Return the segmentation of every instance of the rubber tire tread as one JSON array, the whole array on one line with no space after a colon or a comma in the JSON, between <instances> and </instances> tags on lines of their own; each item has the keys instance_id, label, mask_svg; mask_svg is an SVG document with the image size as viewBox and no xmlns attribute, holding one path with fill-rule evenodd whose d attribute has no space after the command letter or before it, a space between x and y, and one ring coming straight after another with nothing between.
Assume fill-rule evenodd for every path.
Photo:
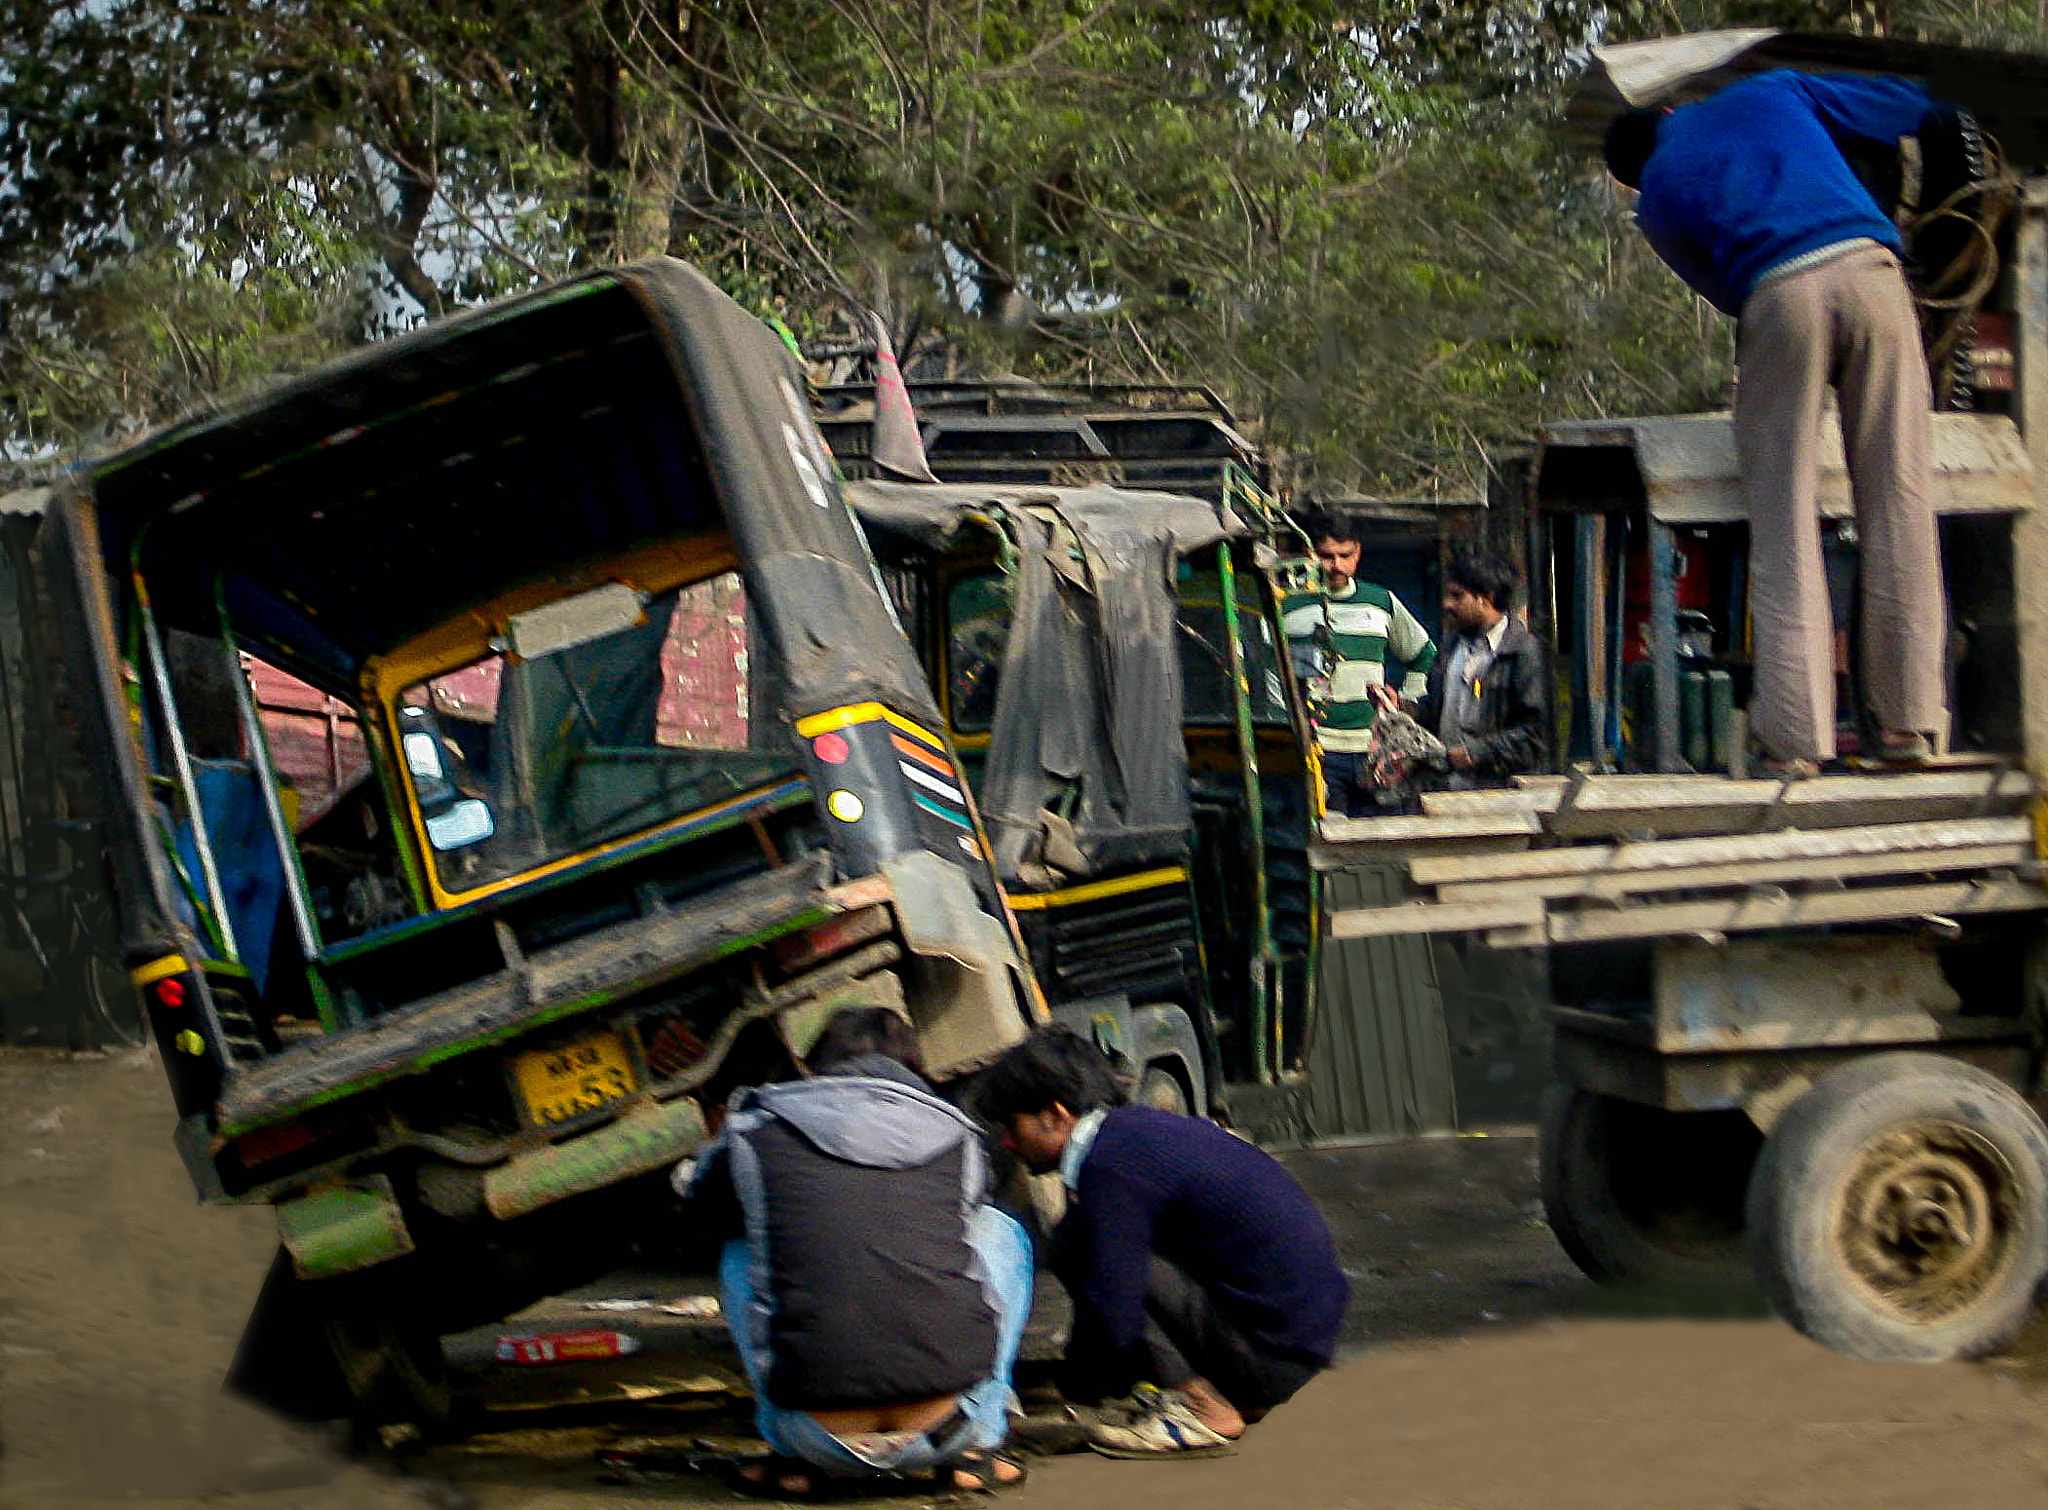
<instances>
[{"instance_id":1,"label":"rubber tire tread","mask_svg":"<svg viewBox=\"0 0 2048 1510\"><path fill-rule=\"evenodd\" d=\"M1777 1313L1802 1333L1838 1353L1867 1360L1942 1361L1983 1356L2009 1343L2031 1320L2048 1263L2048 1129L2023 1099L2000 1079L1960 1061L1924 1053L1890 1053L1860 1059L1828 1074L1786 1111L1767 1141L1751 1180L1747 1206L1750 1255L1758 1280ZM1913 1327L1878 1309L1843 1271L1824 1235L1833 1204L1815 1194L1836 1191L1848 1175L1856 1151L1884 1131L1931 1113L1952 1116L1992 1142L2012 1165L2021 1188L2020 1258L1987 1301L1937 1328Z\"/></svg>"},{"instance_id":2,"label":"rubber tire tread","mask_svg":"<svg viewBox=\"0 0 2048 1510\"><path fill-rule=\"evenodd\" d=\"M1755 1291L1741 1239L1732 1236L1725 1249L1706 1254L1679 1253L1657 1244L1623 1213L1611 1194L1608 1148L1617 1109L1629 1104L1575 1086L1555 1083L1545 1091L1539 1128L1539 1185L1544 1211L1555 1238L1583 1273L1602 1285L1694 1296L1750 1296Z\"/></svg>"}]
</instances>

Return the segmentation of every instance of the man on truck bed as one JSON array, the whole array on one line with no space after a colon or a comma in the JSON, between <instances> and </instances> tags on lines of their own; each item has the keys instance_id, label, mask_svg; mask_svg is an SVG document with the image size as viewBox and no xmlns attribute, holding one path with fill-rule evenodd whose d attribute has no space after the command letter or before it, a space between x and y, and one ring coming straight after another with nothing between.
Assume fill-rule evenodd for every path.
<instances>
[{"instance_id":1,"label":"man on truck bed","mask_svg":"<svg viewBox=\"0 0 2048 1510\"><path fill-rule=\"evenodd\" d=\"M1363 765L1377 711L1373 689L1384 685L1389 653L1408 667L1401 691L1409 699L1419 698L1438 651L1429 634L1390 590L1357 579L1362 547L1357 525L1340 514L1318 513L1303 522L1324 572L1324 591L1289 594L1282 606L1283 626L1298 666L1325 648L1318 641L1327 632L1327 690L1315 712L1315 734L1321 751L1329 812L1354 816L1367 802Z\"/></svg>"},{"instance_id":2,"label":"man on truck bed","mask_svg":"<svg viewBox=\"0 0 2048 1510\"><path fill-rule=\"evenodd\" d=\"M1694 289L1738 321L1735 438L1752 535L1750 561L1756 675L1749 723L1772 768L1805 775L1836 755L1833 632L1818 531L1815 453L1825 387L1837 387L1850 481L1862 539L1863 665L1884 759L1922 762L1947 733L1943 670L1948 617L1930 492L1930 384L1910 292L1900 268L1900 233L1853 171L1843 148L1857 143L1892 148L1947 110L1912 81L1891 77L1819 76L1781 70L1750 77L1675 111L1628 111L1609 127L1604 152L1614 178L1640 192L1637 221L1661 258Z\"/></svg>"}]
</instances>

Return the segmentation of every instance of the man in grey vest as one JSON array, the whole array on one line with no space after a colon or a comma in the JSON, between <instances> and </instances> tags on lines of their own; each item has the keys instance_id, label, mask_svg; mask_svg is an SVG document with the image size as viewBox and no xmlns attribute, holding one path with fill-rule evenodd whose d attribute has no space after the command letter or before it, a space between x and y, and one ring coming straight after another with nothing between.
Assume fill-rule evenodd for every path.
<instances>
[{"instance_id":1,"label":"man in grey vest","mask_svg":"<svg viewBox=\"0 0 2048 1510\"><path fill-rule=\"evenodd\" d=\"M814 1078L760 1086L739 1096L717 1139L677 1173L701 1220L733 1235L721 1255L720 1282L727 1321L755 1396L758 1429L778 1458L744 1471L738 1487L781 1497L805 1497L821 1476L870 1478L932 1471L943 1489L994 1490L1023 1481L1023 1467L997 1451L1007 1435L1011 1372L1032 1295L1030 1241L1016 1221L987 1203L990 1174L979 1130L972 1120L933 1094L922 1079L914 1029L887 1007L863 1007L837 1012L805 1058Z\"/></svg>"}]
</instances>

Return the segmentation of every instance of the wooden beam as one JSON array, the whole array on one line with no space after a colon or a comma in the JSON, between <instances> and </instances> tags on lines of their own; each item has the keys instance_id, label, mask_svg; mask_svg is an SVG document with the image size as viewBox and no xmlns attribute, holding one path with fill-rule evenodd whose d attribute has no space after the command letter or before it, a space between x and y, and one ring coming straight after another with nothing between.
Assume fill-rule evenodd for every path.
<instances>
[{"instance_id":1,"label":"wooden beam","mask_svg":"<svg viewBox=\"0 0 2048 1510\"><path fill-rule=\"evenodd\" d=\"M1438 888L1438 900L1449 904L1536 896L1555 901L1617 902L1629 895L1660 891L1725 889L1766 883L1815 882L1884 876L1928 875L1969 870L2016 870L2035 861L2034 846L2031 842L1906 850L1778 860L1745 860L1732 863L1450 884Z\"/></svg>"},{"instance_id":2,"label":"wooden beam","mask_svg":"<svg viewBox=\"0 0 2048 1510\"><path fill-rule=\"evenodd\" d=\"M1418 902L1380 908L1358 909L1331 913L1327 917L1328 938L1339 940L1423 933L1478 931L1497 927L1541 925L1544 914L1542 899L1530 898L1504 902L1446 905Z\"/></svg>"},{"instance_id":3,"label":"wooden beam","mask_svg":"<svg viewBox=\"0 0 2048 1510\"><path fill-rule=\"evenodd\" d=\"M1634 813L1676 808L1773 807L1815 811L1845 804L1906 804L1925 801L1972 800L2018 802L2032 795L2033 783L2023 772L1976 769L1833 775L1796 780L1746 779L1685 775L1591 776L1572 784L1559 777L1539 785L1502 789L1429 793L1421 798L1426 816L1469 819L1523 812L1545 814L1557 811L1568 788L1572 793L1571 808L1584 813Z\"/></svg>"},{"instance_id":4,"label":"wooden beam","mask_svg":"<svg viewBox=\"0 0 2048 1510\"><path fill-rule=\"evenodd\" d=\"M2048 910L2048 888L2030 880L1951 881L1914 886L1753 897L1737 897L1625 908L1614 912L1551 913L1544 926L1546 941L1554 944L1703 933L1722 933L1843 923L2010 911Z\"/></svg>"},{"instance_id":5,"label":"wooden beam","mask_svg":"<svg viewBox=\"0 0 2048 1510\"><path fill-rule=\"evenodd\" d=\"M2027 817L2002 817L1872 825L1820 830L1777 830L1773 832L1601 845L1558 846L1505 854L1415 858L1410 865L1411 878L1420 885L1438 886L1474 882L1737 863L2030 842L2034 833Z\"/></svg>"},{"instance_id":6,"label":"wooden beam","mask_svg":"<svg viewBox=\"0 0 2048 1510\"><path fill-rule=\"evenodd\" d=\"M1420 841L1484 838L1491 839L1525 838L1541 833L1541 824L1535 813L1506 811L1497 814L1453 817L1405 816L1381 818L1324 817L1319 831L1324 844L1366 847L1391 844L1410 844Z\"/></svg>"},{"instance_id":7,"label":"wooden beam","mask_svg":"<svg viewBox=\"0 0 2048 1510\"><path fill-rule=\"evenodd\" d=\"M1459 883L1438 888L1439 902L1468 902L1536 896L1555 902L1617 902L1637 894L1686 890L1723 890L1763 884L1812 883L1891 876L1906 877L1974 870L2013 872L2034 862L2034 847L2029 843L1892 851L1814 859L1744 861L1726 864L1532 878L1518 881Z\"/></svg>"}]
</instances>

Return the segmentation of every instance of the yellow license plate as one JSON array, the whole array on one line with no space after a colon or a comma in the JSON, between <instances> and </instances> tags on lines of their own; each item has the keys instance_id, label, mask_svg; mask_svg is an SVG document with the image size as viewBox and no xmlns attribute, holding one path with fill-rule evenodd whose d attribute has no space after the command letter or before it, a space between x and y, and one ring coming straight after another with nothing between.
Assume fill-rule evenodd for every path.
<instances>
[{"instance_id":1,"label":"yellow license plate","mask_svg":"<svg viewBox=\"0 0 2048 1510\"><path fill-rule=\"evenodd\" d=\"M522 1053L513 1060L514 1078L531 1120L541 1126L557 1125L634 1093L638 1082L621 1038L608 1031L596 1031L548 1049Z\"/></svg>"}]
</instances>

